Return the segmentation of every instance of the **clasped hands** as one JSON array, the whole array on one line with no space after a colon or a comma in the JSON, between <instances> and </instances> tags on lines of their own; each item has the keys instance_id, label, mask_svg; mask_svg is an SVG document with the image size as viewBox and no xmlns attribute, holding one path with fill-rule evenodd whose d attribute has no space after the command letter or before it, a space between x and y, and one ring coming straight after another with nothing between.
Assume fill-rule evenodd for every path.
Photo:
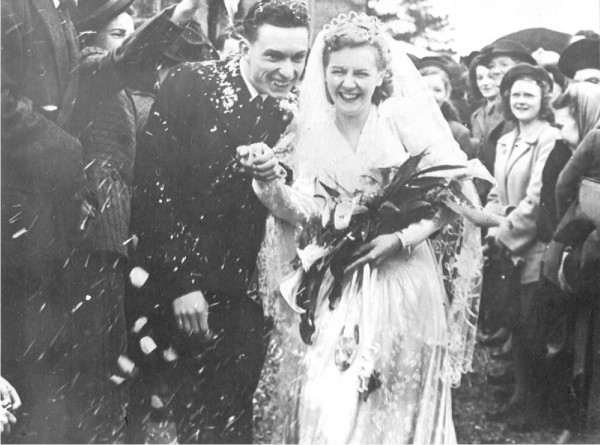
<instances>
[{"instance_id":1,"label":"clasped hands","mask_svg":"<svg viewBox=\"0 0 600 445\"><path fill-rule=\"evenodd\" d=\"M271 181L281 177L284 177L286 173L284 168L280 165L275 155L273 150L264 143L261 142L248 145L243 145L237 148L237 157L242 167L242 171L246 171L250 173L254 179L265 182Z\"/></svg>"}]
</instances>

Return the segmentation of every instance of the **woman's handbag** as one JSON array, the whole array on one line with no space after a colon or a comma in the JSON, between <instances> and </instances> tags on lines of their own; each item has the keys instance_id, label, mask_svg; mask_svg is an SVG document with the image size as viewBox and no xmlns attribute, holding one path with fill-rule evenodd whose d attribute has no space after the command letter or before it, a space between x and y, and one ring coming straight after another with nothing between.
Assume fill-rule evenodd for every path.
<instances>
[{"instance_id":1,"label":"woman's handbag","mask_svg":"<svg viewBox=\"0 0 600 445\"><path fill-rule=\"evenodd\" d=\"M500 324L494 328L505 326L510 326L515 319L515 315L518 311L517 299L520 292L520 273L523 262L512 255L508 249L504 248L500 248L494 244L490 243L484 264L481 303L484 316L484 325L486 319L495 325Z\"/></svg>"}]
</instances>

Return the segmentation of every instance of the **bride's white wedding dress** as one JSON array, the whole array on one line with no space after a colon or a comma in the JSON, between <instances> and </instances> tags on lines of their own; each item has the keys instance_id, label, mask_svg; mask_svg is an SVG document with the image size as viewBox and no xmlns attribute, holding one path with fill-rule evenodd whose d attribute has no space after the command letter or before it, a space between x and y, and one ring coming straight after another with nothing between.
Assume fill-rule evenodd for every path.
<instances>
[{"instance_id":1,"label":"bride's white wedding dress","mask_svg":"<svg viewBox=\"0 0 600 445\"><path fill-rule=\"evenodd\" d=\"M428 237L448 221L443 217L414 224L404 231L404 239L409 246L372 270L367 266L345 277L340 304L332 311L327 296L320 295L315 314L316 331L311 346L302 344L298 329L299 317L280 299L268 304L276 322L272 347L280 355L280 368L273 381L275 402L273 442L333 443L451 443L456 441L452 420L451 409L447 314L449 304L442 277L442 271ZM357 151L352 150L332 119L323 120L319 128L312 128L322 142L312 148L314 164L301 166L302 178L293 189L280 182L254 183L258 196L274 215L290 223L302 225L319 216L323 200L314 198L316 179L343 194L357 190L368 195L376 191L379 168L401 165L410 155L401 143L405 138L397 126L403 115L398 109L407 106L398 100L388 100L378 107L373 106L360 138ZM341 370L334 359L341 341L354 341L356 331L358 339L356 356L349 369ZM360 377L368 377L373 370L380 373L381 387L371 392L366 400L361 399L358 392ZM356 285L359 273L363 286Z\"/></svg>"},{"instance_id":2,"label":"bride's white wedding dress","mask_svg":"<svg viewBox=\"0 0 600 445\"><path fill-rule=\"evenodd\" d=\"M294 167L295 182L291 188L281 180L252 183L257 195L273 215L267 222L267 232L259 260L261 291L266 312L274 317L275 325L257 399L262 416L260 428L273 443L456 443L451 410L451 387L458 385L462 373L470 369L476 326L482 259L479 234L468 220L459 218L447 210L438 212L435 218L413 224L401 232L405 248L376 267L365 266L345 276L341 299L333 311L326 295L319 295L314 319L316 327L312 345L305 345L300 338L299 327L300 317L276 292L281 280L290 271L296 248L294 236L318 220L326 202L319 181L345 195L371 195L381 186L379 167L399 167L411 156L427 151L420 167L449 164L466 166L463 178L473 177L468 171L473 170L452 138L450 131L433 99L428 96L418 73L405 54L393 55L390 65L394 88L392 97L372 107L355 151L335 125L334 109L326 99L323 62L323 36L321 32L311 51L300 95L300 111L294 129L279 147L293 147L289 161ZM370 376L378 376L381 387L365 392ZM463 192L477 200L472 183L463 184Z\"/></svg>"}]
</instances>

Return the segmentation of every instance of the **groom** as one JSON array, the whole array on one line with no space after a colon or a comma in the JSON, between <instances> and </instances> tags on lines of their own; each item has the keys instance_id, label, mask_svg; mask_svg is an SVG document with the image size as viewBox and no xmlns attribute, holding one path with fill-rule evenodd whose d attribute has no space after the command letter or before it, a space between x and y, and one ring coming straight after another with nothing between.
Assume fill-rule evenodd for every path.
<instances>
[{"instance_id":1,"label":"groom","mask_svg":"<svg viewBox=\"0 0 600 445\"><path fill-rule=\"evenodd\" d=\"M273 147L291 120L289 108L295 97L293 88L303 70L308 49L308 16L306 6L295 0L271 0L254 3L244 20L244 40L241 45L241 55L221 61L180 65L167 76L151 112L146 129L146 138L138 149L135 177L137 190L132 205L131 230L139 239L134 258L133 278L135 307L134 330L136 336L130 344L137 363L143 363L139 382L151 416L161 412L169 414L177 428L179 442L252 443L252 397L258 382L265 355L264 320L261 306L247 296L264 230L267 211L254 195L251 185L252 176L241 168L235 156L238 147L261 142Z\"/></svg>"}]
</instances>

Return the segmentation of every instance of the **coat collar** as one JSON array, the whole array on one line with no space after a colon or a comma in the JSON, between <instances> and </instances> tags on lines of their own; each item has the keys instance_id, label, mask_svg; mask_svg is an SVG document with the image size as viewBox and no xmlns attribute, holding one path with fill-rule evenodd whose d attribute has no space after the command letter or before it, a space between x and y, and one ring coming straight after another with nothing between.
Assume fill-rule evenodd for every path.
<instances>
[{"instance_id":1,"label":"coat collar","mask_svg":"<svg viewBox=\"0 0 600 445\"><path fill-rule=\"evenodd\" d=\"M518 134L518 128L516 128L505 135L498 141L497 157L499 158L499 165L505 167L499 173L507 177L517 161L533 148L537 145L540 135L548 126L541 123L534 133L527 138L523 138L517 142Z\"/></svg>"}]
</instances>

